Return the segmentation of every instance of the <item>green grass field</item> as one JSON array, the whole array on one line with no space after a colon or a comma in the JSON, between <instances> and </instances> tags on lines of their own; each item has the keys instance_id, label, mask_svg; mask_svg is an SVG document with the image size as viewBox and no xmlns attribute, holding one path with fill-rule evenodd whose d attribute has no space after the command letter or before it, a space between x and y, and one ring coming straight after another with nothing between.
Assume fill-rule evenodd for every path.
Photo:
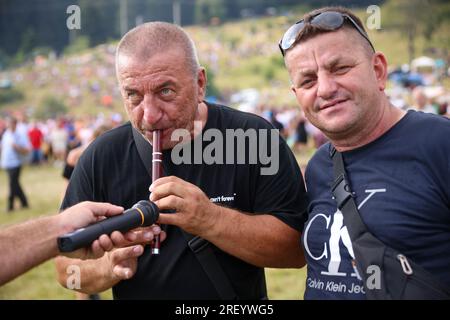
<instances>
[{"instance_id":1,"label":"green grass field","mask_svg":"<svg viewBox=\"0 0 450 320\"><path fill-rule=\"evenodd\" d=\"M7 180L5 171L0 171L0 226L4 227L10 224L45 215L55 214L58 210L63 188L63 180L61 176L61 169L46 165L41 167L25 167L21 177L22 186L29 199L31 208L27 210L18 210L11 214L6 214ZM48 261L0 288L0 299L75 299L75 293L60 286L56 279L56 273L53 261ZM272 299L301 299L304 290L305 268L301 269L267 269L267 280L269 296ZM112 299L110 290L101 295L102 299Z\"/></svg>"}]
</instances>

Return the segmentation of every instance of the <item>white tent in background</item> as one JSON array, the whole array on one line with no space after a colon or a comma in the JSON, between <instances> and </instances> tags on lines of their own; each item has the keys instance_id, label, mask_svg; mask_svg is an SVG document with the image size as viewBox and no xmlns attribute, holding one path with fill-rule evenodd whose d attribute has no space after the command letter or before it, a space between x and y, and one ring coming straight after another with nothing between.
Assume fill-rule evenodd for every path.
<instances>
[{"instance_id":1,"label":"white tent in background","mask_svg":"<svg viewBox=\"0 0 450 320\"><path fill-rule=\"evenodd\" d=\"M417 73L421 75L422 75L424 81L424 85L428 86L433 85L436 81L437 77L436 70L436 65L435 60L429 57L423 56L422 56L415 59L411 62L411 70L413 73Z\"/></svg>"},{"instance_id":2,"label":"white tent in background","mask_svg":"<svg viewBox=\"0 0 450 320\"><path fill-rule=\"evenodd\" d=\"M436 65L434 59L425 56L421 56L421 57L414 59L411 63L411 70L415 72L423 73L429 73L434 71L436 67Z\"/></svg>"},{"instance_id":3,"label":"white tent in background","mask_svg":"<svg viewBox=\"0 0 450 320\"><path fill-rule=\"evenodd\" d=\"M230 101L231 105L236 106L239 110L247 112L256 113L256 108L259 102L260 98L260 94L258 90L253 88L248 88L235 93L230 97Z\"/></svg>"}]
</instances>

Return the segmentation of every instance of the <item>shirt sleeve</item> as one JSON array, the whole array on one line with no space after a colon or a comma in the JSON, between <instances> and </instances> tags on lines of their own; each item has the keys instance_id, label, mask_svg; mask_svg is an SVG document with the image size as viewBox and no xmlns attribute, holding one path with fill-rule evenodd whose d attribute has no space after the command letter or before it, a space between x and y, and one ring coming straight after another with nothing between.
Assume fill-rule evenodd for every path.
<instances>
[{"instance_id":1,"label":"shirt sleeve","mask_svg":"<svg viewBox=\"0 0 450 320\"><path fill-rule=\"evenodd\" d=\"M82 155L70 178L70 182L69 183L60 209L63 210L76 204L83 201L100 201L94 198L93 184L91 179L92 175L90 163L90 153Z\"/></svg>"},{"instance_id":2,"label":"shirt sleeve","mask_svg":"<svg viewBox=\"0 0 450 320\"><path fill-rule=\"evenodd\" d=\"M72 174L74 170L74 167L66 162L63 169L62 175L65 179L70 180Z\"/></svg>"}]
</instances>

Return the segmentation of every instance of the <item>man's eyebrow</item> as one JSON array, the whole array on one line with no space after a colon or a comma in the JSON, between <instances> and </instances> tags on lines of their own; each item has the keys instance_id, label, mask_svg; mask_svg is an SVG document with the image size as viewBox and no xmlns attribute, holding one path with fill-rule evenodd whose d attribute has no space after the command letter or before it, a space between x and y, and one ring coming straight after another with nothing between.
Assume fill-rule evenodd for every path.
<instances>
[{"instance_id":1,"label":"man's eyebrow","mask_svg":"<svg viewBox=\"0 0 450 320\"><path fill-rule=\"evenodd\" d=\"M316 73L316 71L312 69L303 69L299 71L299 75L302 76L306 76L315 75Z\"/></svg>"},{"instance_id":2,"label":"man's eyebrow","mask_svg":"<svg viewBox=\"0 0 450 320\"><path fill-rule=\"evenodd\" d=\"M175 82L171 80L166 80L168 81L165 81L161 84L156 85L154 88L156 90L169 86L174 86L175 84Z\"/></svg>"},{"instance_id":3,"label":"man's eyebrow","mask_svg":"<svg viewBox=\"0 0 450 320\"><path fill-rule=\"evenodd\" d=\"M171 80L166 80L168 81L164 81L163 83L152 86L153 90L158 90L165 87L170 86L175 86L176 84L175 82ZM123 88L124 91L139 91L139 89L133 86L127 85L126 84Z\"/></svg>"},{"instance_id":4,"label":"man's eyebrow","mask_svg":"<svg viewBox=\"0 0 450 320\"><path fill-rule=\"evenodd\" d=\"M302 78L310 76L315 76L316 74L316 70L312 69L304 68L306 69L300 69L297 74L297 77Z\"/></svg>"},{"instance_id":5,"label":"man's eyebrow","mask_svg":"<svg viewBox=\"0 0 450 320\"><path fill-rule=\"evenodd\" d=\"M338 65L338 64L343 63L351 63L351 60L347 58L340 56L338 56L331 59L331 60L324 64L324 67L327 69L332 69Z\"/></svg>"},{"instance_id":6,"label":"man's eyebrow","mask_svg":"<svg viewBox=\"0 0 450 320\"><path fill-rule=\"evenodd\" d=\"M122 89L125 91L137 91L137 89L133 87L129 86L126 86Z\"/></svg>"}]
</instances>

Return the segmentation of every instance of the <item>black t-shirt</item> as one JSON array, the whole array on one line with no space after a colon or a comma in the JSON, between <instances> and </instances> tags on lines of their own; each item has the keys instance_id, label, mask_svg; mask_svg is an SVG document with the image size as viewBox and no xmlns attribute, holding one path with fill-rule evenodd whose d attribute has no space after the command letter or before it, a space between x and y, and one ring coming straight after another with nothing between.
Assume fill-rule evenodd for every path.
<instances>
[{"instance_id":1,"label":"black t-shirt","mask_svg":"<svg viewBox=\"0 0 450 320\"><path fill-rule=\"evenodd\" d=\"M276 175L261 175L262 163L246 164L204 164L174 164L171 160L171 150L164 150L163 155L164 175L174 175L196 185L203 190L213 202L249 213L267 213L275 216L296 230L302 230L306 218L305 214L307 203L303 179L295 158L283 139L278 139L279 165ZM82 155L72 175L62 207L66 208L84 200L109 202L128 208L140 200L148 199L151 180L139 156L133 137L130 122L106 133L93 142ZM114 298L119 299L219 299L218 295L196 258L187 245L186 240L177 226L164 226L167 233L167 239L162 243L159 256L152 256L148 247L138 261L138 269L136 275L130 280L122 281L113 288ZM264 278L264 272L262 268L255 267L212 246L219 262L227 275L238 296L242 299L261 299ZM227 129L273 129L270 123L255 115L245 113L223 106L208 104L208 118L203 133L214 128L226 135ZM254 146L246 146L247 155L256 151ZM235 145L235 155L242 151ZM211 142L203 142L203 150ZM190 143L196 143L200 136Z\"/></svg>"},{"instance_id":2,"label":"black t-shirt","mask_svg":"<svg viewBox=\"0 0 450 320\"><path fill-rule=\"evenodd\" d=\"M281 132L284 128L283 124L274 118L271 120L271 124L277 129Z\"/></svg>"},{"instance_id":3,"label":"black t-shirt","mask_svg":"<svg viewBox=\"0 0 450 320\"><path fill-rule=\"evenodd\" d=\"M62 175L65 179L70 180L70 178L73 172L74 168L75 167L67 163L67 161L66 160L63 170Z\"/></svg>"}]
</instances>

